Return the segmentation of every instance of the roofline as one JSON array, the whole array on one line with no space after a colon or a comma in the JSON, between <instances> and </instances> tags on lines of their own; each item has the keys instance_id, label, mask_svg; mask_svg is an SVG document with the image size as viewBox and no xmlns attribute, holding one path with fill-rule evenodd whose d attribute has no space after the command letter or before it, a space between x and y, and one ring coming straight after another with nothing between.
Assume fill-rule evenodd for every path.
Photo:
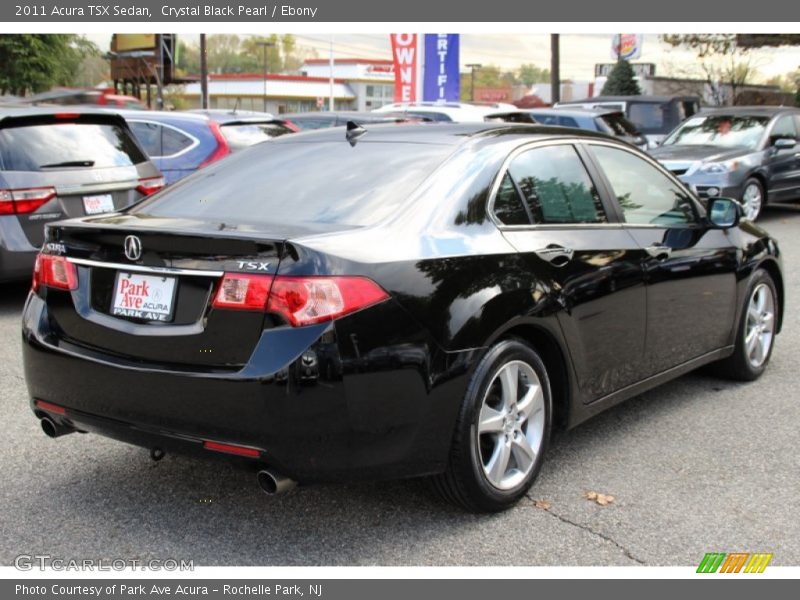
<instances>
[{"instance_id":1,"label":"roofline","mask_svg":"<svg viewBox=\"0 0 800 600\"><path fill-rule=\"evenodd\" d=\"M216 74L209 74L209 81L264 81L265 78L263 73L220 73ZM269 73L266 77L267 81L273 80L276 81L294 81L320 83L328 83L331 78L325 77L308 76L297 74L287 74ZM348 80L341 78L333 78L334 83L345 84Z\"/></svg>"},{"instance_id":2,"label":"roofline","mask_svg":"<svg viewBox=\"0 0 800 600\"><path fill-rule=\"evenodd\" d=\"M390 59L380 59L358 58L343 58L334 60L334 65L339 64L364 64L387 65L394 65L394 61ZM303 64L318 65L324 65L329 64L329 59L325 58L311 58L305 60Z\"/></svg>"}]
</instances>

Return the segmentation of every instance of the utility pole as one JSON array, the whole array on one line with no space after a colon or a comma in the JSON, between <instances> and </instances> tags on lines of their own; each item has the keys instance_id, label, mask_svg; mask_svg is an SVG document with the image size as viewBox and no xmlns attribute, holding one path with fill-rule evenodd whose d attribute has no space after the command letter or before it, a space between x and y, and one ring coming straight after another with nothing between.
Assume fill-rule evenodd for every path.
<instances>
[{"instance_id":1,"label":"utility pole","mask_svg":"<svg viewBox=\"0 0 800 600\"><path fill-rule=\"evenodd\" d=\"M555 104L560 101L560 41L559 34L551 34L551 65L550 69L551 97L551 104Z\"/></svg>"},{"instance_id":2,"label":"utility pole","mask_svg":"<svg viewBox=\"0 0 800 600\"><path fill-rule=\"evenodd\" d=\"M206 44L206 34L202 33L200 35L200 52L201 100L201 108L205 110L209 109L208 77L207 49Z\"/></svg>"},{"instance_id":3,"label":"utility pole","mask_svg":"<svg viewBox=\"0 0 800 600\"><path fill-rule=\"evenodd\" d=\"M473 102L475 101L475 72L481 68L482 68L482 64L475 63L470 64L464 65L471 70L470 81L470 101Z\"/></svg>"}]
</instances>

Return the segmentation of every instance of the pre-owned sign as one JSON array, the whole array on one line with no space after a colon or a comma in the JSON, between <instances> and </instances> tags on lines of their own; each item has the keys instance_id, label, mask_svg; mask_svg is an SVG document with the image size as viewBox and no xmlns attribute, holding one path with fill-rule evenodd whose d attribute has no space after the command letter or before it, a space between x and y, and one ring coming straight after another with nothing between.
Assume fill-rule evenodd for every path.
<instances>
[{"instance_id":1,"label":"pre-owned sign","mask_svg":"<svg viewBox=\"0 0 800 600\"><path fill-rule=\"evenodd\" d=\"M394 62L395 81L394 102L413 102L417 100L417 75L419 56L416 34L391 34L392 54Z\"/></svg>"}]
</instances>

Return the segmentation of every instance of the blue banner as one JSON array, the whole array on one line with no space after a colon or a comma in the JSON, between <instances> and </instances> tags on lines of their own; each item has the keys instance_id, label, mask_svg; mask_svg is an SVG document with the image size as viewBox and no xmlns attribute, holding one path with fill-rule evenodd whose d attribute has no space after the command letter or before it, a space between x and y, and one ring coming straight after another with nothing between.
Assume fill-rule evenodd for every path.
<instances>
[{"instance_id":1,"label":"blue banner","mask_svg":"<svg viewBox=\"0 0 800 600\"><path fill-rule=\"evenodd\" d=\"M425 34L424 74L423 101L459 101L460 97L459 52L459 34Z\"/></svg>"}]
</instances>

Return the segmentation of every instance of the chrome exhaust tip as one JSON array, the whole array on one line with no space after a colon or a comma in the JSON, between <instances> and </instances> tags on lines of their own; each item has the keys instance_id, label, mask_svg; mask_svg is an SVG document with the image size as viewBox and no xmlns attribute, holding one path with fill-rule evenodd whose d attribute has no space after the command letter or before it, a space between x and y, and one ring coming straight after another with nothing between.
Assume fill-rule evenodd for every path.
<instances>
[{"instance_id":1,"label":"chrome exhaust tip","mask_svg":"<svg viewBox=\"0 0 800 600\"><path fill-rule=\"evenodd\" d=\"M55 438L75 432L76 430L72 428L58 424L48 417L43 417L40 421L42 430L49 438Z\"/></svg>"},{"instance_id":2,"label":"chrome exhaust tip","mask_svg":"<svg viewBox=\"0 0 800 600\"><path fill-rule=\"evenodd\" d=\"M278 473L270 469L265 469L257 472L257 481L262 490L268 495L272 496L288 492L296 487L297 482Z\"/></svg>"}]
</instances>

